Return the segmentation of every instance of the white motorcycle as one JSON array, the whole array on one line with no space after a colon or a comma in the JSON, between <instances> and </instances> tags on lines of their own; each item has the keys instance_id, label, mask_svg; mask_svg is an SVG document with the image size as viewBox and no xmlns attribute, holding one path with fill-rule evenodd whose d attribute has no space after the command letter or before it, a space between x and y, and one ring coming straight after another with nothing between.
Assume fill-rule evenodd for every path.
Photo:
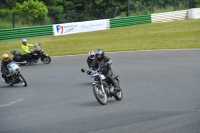
<instances>
[{"instance_id":1,"label":"white motorcycle","mask_svg":"<svg viewBox=\"0 0 200 133\"><path fill-rule=\"evenodd\" d=\"M5 78L2 73L3 81L4 83L5 81L5 83L10 85L11 86L15 85L13 84L17 84L21 83L25 88L27 85L27 83L23 76L22 76L20 72L20 68L16 63L12 62L8 64L7 63L7 67L9 71L9 73ZM6 77L7 81L4 80Z\"/></svg>"}]
</instances>

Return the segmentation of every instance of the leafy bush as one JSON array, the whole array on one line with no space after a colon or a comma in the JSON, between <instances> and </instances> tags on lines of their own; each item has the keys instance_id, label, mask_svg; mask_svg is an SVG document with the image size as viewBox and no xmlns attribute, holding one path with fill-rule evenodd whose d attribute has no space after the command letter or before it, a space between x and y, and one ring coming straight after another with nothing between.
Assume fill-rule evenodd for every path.
<instances>
[{"instance_id":1,"label":"leafy bush","mask_svg":"<svg viewBox=\"0 0 200 133\"><path fill-rule=\"evenodd\" d=\"M200 7L200 0L194 0L195 6L196 7Z\"/></svg>"},{"instance_id":2,"label":"leafy bush","mask_svg":"<svg viewBox=\"0 0 200 133\"><path fill-rule=\"evenodd\" d=\"M45 6L43 2L39 2L38 0L27 0L29 1L24 1L22 5L18 3L16 3L16 7L13 9L15 13L19 14L21 17L19 18L22 18L22 23L23 21L27 23L27 22L31 22L35 24L35 25L38 24L44 24L47 18L48 10L46 6Z\"/></svg>"}]
</instances>

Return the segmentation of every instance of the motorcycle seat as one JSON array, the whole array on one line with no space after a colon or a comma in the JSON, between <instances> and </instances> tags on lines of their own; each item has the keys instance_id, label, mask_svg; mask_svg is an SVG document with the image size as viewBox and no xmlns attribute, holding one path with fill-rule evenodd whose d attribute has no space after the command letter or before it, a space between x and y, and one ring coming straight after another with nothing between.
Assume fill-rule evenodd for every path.
<instances>
[{"instance_id":1,"label":"motorcycle seat","mask_svg":"<svg viewBox=\"0 0 200 133\"><path fill-rule=\"evenodd\" d=\"M21 52L17 51L15 51L15 55L20 56L21 56Z\"/></svg>"}]
</instances>

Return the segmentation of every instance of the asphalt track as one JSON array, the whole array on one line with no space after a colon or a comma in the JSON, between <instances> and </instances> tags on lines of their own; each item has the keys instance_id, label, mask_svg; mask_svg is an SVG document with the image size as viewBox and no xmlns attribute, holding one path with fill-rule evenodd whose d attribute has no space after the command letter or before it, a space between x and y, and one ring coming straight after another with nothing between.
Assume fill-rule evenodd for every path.
<instances>
[{"instance_id":1,"label":"asphalt track","mask_svg":"<svg viewBox=\"0 0 200 133\"><path fill-rule=\"evenodd\" d=\"M121 86L123 90L124 97L122 101L117 101L113 98L109 99L107 105L100 105L95 98L92 91L92 79L81 72L80 68L87 68L86 60L87 55L66 56L58 57L52 57L52 62L46 65L41 62L28 66L21 66L21 72L27 81L28 86L23 88L21 84L11 87L0 81L0 133L200 133L200 49L194 50L169 50L147 51L124 52L116 53L106 53L113 61L112 69L116 74L120 76Z\"/></svg>"}]
</instances>

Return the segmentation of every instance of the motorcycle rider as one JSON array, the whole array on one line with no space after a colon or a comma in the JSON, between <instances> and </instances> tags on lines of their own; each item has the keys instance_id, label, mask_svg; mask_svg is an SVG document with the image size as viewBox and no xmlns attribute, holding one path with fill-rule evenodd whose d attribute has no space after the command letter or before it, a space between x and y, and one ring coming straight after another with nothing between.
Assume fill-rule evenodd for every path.
<instances>
[{"instance_id":1,"label":"motorcycle rider","mask_svg":"<svg viewBox=\"0 0 200 133\"><path fill-rule=\"evenodd\" d=\"M4 82L8 83L9 82L9 78L7 76L9 75L9 71L7 67L7 64L11 63L12 61L9 57L9 55L5 53L4 55L3 53L3 58L1 64L1 65L2 78L4 78Z\"/></svg>"},{"instance_id":2,"label":"motorcycle rider","mask_svg":"<svg viewBox=\"0 0 200 133\"><path fill-rule=\"evenodd\" d=\"M91 66L91 65L95 58L95 54L94 51L89 51L87 61L87 63L90 70Z\"/></svg>"},{"instance_id":3,"label":"motorcycle rider","mask_svg":"<svg viewBox=\"0 0 200 133\"><path fill-rule=\"evenodd\" d=\"M104 55L104 51L101 49L97 49L96 54L96 58L93 62L91 66L92 66L92 70L95 70L99 68L100 66L100 72L102 72L102 74L106 76L107 79L111 81L114 87L114 90L119 91L121 91L121 89L117 83L115 81L113 77L113 71L111 69L110 65L112 64L112 60L110 60L110 58Z\"/></svg>"},{"instance_id":4,"label":"motorcycle rider","mask_svg":"<svg viewBox=\"0 0 200 133\"><path fill-rule=\"evenodd\" d=\"M33 46L32 47L35 45L31 44L27 44L27 40L26 39L22 39L22 43L21 48L22 57L29 62L30 65L31 63L31 51L29 50L29 46Z\"/></svg>"}]
</instances>

